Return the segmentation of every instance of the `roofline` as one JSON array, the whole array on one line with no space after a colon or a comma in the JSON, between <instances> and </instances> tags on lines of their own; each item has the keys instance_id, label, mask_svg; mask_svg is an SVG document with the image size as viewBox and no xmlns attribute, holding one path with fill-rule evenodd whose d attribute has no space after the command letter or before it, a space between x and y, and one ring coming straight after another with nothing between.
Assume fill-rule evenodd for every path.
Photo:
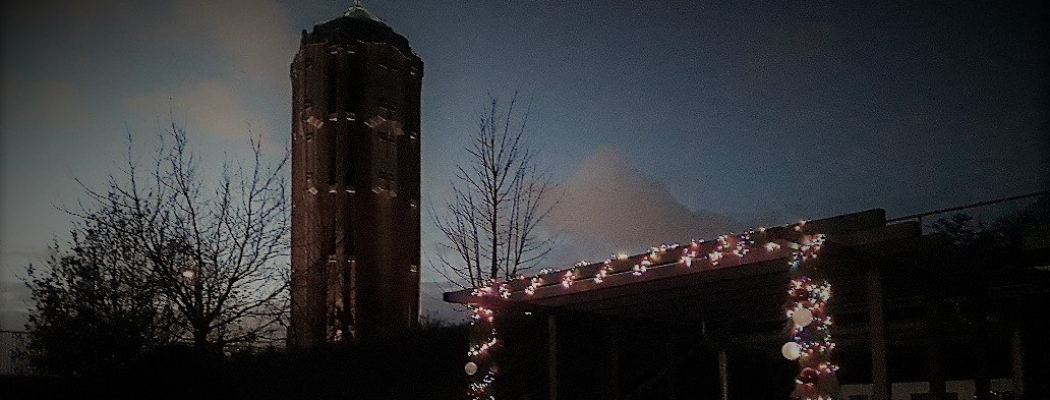
<instances>
[{"instance_id":1,"label":"roofline","mask_svg":"<svg viewBox=\"0 0 1050 400\"><path fill-rule=\"evenodd\" d=\"M874 209L865 211L817 220L800 222L786 225L749 231L740 235L757 235L767 243L776 243L765 251L737 257L729 256L715 262L705 261L708 265L682 268L672 268L681 264L680 254L682 250L694 251L699 254L710 254L719 244L719 240L703 241L694 241L687 245L672 245L651 248L649 252L542 273L528 279L522 278L503 283L506 292L501 296L495 296L490 293L479 293L474 288L444 293L443 301L462 304L488 304L496 308L499 304L516 303L563 296L598 288L616 287L641 282L658 280L748 264L759 263L789 257L807 235L850 232L873 229L886 226L885 209ZM644 274L640 274L632 268L645 260L651 263ZM602 268L612 271L598 280L594 279ZM525 292L530 286L534 286L532 295ZM908 235L915 231L908 223ZM739 235L724 235L720 238L731 238ZM538 286L533 280L538 279Z\"/></svg>"}]
</instances>

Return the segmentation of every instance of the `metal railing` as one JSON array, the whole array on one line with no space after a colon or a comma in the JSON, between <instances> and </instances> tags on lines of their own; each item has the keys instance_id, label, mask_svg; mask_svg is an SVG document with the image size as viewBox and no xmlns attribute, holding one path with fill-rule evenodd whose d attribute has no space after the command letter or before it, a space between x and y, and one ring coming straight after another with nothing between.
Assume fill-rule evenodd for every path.
<instances>
[{"instance_id":1,"label":"metal railing","mask_svg":"<svg viewBox=\"0 0 1050 400\"><path fill-rule=\"evenodd\" d=\"M993 222L1011 213L1023 210L1027 207L1036 207L1040 198L1050 197L1050 191L1040 191L1031 193L947 208L887 219L885 223L889 224L907 221L917 221L925 233L930 227L923 222L929 223L937 220L930 217L943 216L949 216L960 213L973 217L975 223L987 222ZM1044 218L1050 217L1049 203L1044 203L1041 208Z\"/></svg>"}]
</instances>

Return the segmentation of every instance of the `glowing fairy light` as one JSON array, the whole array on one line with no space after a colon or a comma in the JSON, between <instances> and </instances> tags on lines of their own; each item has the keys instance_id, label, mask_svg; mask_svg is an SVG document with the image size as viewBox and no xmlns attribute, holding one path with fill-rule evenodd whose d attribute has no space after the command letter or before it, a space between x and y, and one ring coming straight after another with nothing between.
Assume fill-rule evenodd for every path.
<instances>
[{"instance_id":1,"label":"glowing fairy light","mask_svg":"<svg viewBox=\"0 0 1050 400\"><path fill-rule=\"evenodd\" d=\"M611 261L607 260L598 270L595 275L593 279L595 283L602 283L609 273Z\"/></svg>"},{"instance_id":2,"label":"glowing fairy light","mask_svg":"<svg viewBox=\"0 0 1050 400\"><path fill-rule=\"evenodd\" d=\"M472 357L477 357L487 352L491 348L497 344L498 344L498 340L496 337L496 333L494 329L491 338L487 341L483 343L472 346L468 351L468 356Z\"/></svg>"},{"instance_id":3,"label":"glowing fairy light","mask_svg":"<svg viewBox=\"0 0 1050 400\"><path fill-rule=\"evenodd\" d=\"M684 265L688 268L692 267L693 258L692 254L687 251L685 255L682 256L679 262Z\"/></svg>"},{"instance_id":4,"label":"glowing fairy light","mask_svg":"<svg viewBox=\"0 0 1050 400\"><path fill-rule=\"evenodd\" d=\"M535 294L537 288L539 288L543 283L543 279L538 276L531 278L530 283L524 290L527 296L531 296Z\"/></svg>"},{"instance_id":5,"label":"glowing fairy light","mask_svg":"<svg viewBox=\"0 0 1050 400\"><path fill-rule=\"evenodd\" d=\"M499 286L499 294L501 298L505 299L509 299L511 295L511 288L509 284L502 284L500 285Z\"/></svg>"},{"instance_id":6,"label":"glowing fairy light","mask_svg":"<svg viewBox=\"0 0 1050 400\"><path fill-rule=\"evenodd\" d=\"M760 228L739 234L720 235L715 243L692 239L687 246L663 244L649 248L647 252L634 256L637 261L618 271L620 261L632 259L626 252L615 253L602 263L593 265L581 260L571 268L560 271L544 269L533 277L519 276L515 285L492 281L490 285L472 290L474 296L499 300L509 300L515 286L527 296L533 296L541 288L567 290L579 280L584 283L603 284L612 276L640 277L651 269L666 267L672 265L683 265L687 268L716 268L729 257L744 259L753 251L764 249L766 253L773 253L787 246L792 250L787 262L793 276L785 294L790 300L784 314L787 321L790 338L780 349L784 357L799 362L800 371L796 378L796 388L792 396L807 400L820 400L831 399L828 390L838 384L834 375L838 368L831 360L831 354L835 347L831 334L832 317L827 310L826 303L832 296L832 288L828 281L811 279L801 272L812 270L808 263L817 259L825 239L824 235L801 234L799 239L778 243L766 237L770 228ZM468 353L477 369L468 391L468 398L475 400L492 399L491 388L499 369L485 362L500 343L496 330L492 329L476 338ZM472 324L491 328L495 321L495 312L485 307L473 306ZM806 221L783 227L796 232L802 232ZM592 276L578 276L586 267L595 268ZM673 256L665 257L673 250Z\"/></svg>"},{"instance_id":7,"label":"glowing fairy light","mask_svg":"<svg viewBox=\"0 0 1050 400\"><path fill-rule=\"evenodd\" d=\"M714 251L716 252L713 252L709 253L707 257L713 266L717 266L722 257L723 256L721 252Z\"/></svg>"}]
</instances>

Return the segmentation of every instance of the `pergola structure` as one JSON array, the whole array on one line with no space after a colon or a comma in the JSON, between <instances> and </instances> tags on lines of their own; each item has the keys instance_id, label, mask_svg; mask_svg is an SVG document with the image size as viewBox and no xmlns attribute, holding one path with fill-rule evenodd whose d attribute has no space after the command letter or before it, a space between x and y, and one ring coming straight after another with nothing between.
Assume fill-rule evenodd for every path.
<instances>
[{"instance_id":1,"label":"pergola structure","mask_svg":"<svg viewBox=\"0 0 1050 400\"><path fill-rule=\"evenodd\" d=\"M1045 225L1025 230L1021 240L963 247L942 235L923 235L920 221L887 222L884 210L877 209L754 232L761 248L737 254L720 247L721 240L695 243L699 254L721 253L712 259L684 260L673 251L655 248L650 252L554 272L506 283L500 296L483 295L470 290L446 293L444 301L482 306L504 315L546 316L548 399L580 398L582 392L601 399L646 398L749 398L757 394L787 399L791 384L790 362L779 356L789 333L784 329L791 256L804 239L821 234L825 240L820 255L822 276L833 284L833 298L828 302L836 320L832 330L838 349L844 383L869 383L869 392L845 397L851 399L892 399L892 382L910 379L928 381L928 393L918 398L949 399L946 383L949 379L972 379L978 393L989 392L990 378L1010 378L1013 394L1047 391L1028 370L1046 371L1046 333L1034 319L1047 314L1040 305L1050 300L1050 238ZM574 320L600 321L591 329L577 329L572 335L593 335L600 346L597 379L586 383L558 378L572 374L564 360L568 339L558 326ZM685 384L675 371L695 362L717 363L717 394ZM641 373L623 360L639 340L665 342L662 361ZM786 381L759 386L729 377L732 370L772 371L767 377ZM651 329L632 338L625 326L658 326L656 338ZM770 388L789 388L779 393L755 393Z\"/></svg>"}]
</instances>

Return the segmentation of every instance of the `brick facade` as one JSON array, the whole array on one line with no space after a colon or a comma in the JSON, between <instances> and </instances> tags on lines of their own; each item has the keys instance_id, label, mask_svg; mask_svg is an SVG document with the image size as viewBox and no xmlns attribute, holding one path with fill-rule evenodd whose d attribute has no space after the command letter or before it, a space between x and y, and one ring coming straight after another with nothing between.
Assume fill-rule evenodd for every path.
<instances>
[{"instance_id":1,"label":"brick facade","mask_svg":"<svg viewBox=\"0 0 1050 400\"><path fill-rule=\"evenodd\" d=\"M376 336L408 328L417 323L419 311L420 219L420 96L423 67L421 59L411 51L406 40L362 8L354 7L342 16L315 26L312 32L303 31L300 49L291 65L292 99L292 308L288 340L290 346L303 347Z\"/></svg>"}]
</instances>

